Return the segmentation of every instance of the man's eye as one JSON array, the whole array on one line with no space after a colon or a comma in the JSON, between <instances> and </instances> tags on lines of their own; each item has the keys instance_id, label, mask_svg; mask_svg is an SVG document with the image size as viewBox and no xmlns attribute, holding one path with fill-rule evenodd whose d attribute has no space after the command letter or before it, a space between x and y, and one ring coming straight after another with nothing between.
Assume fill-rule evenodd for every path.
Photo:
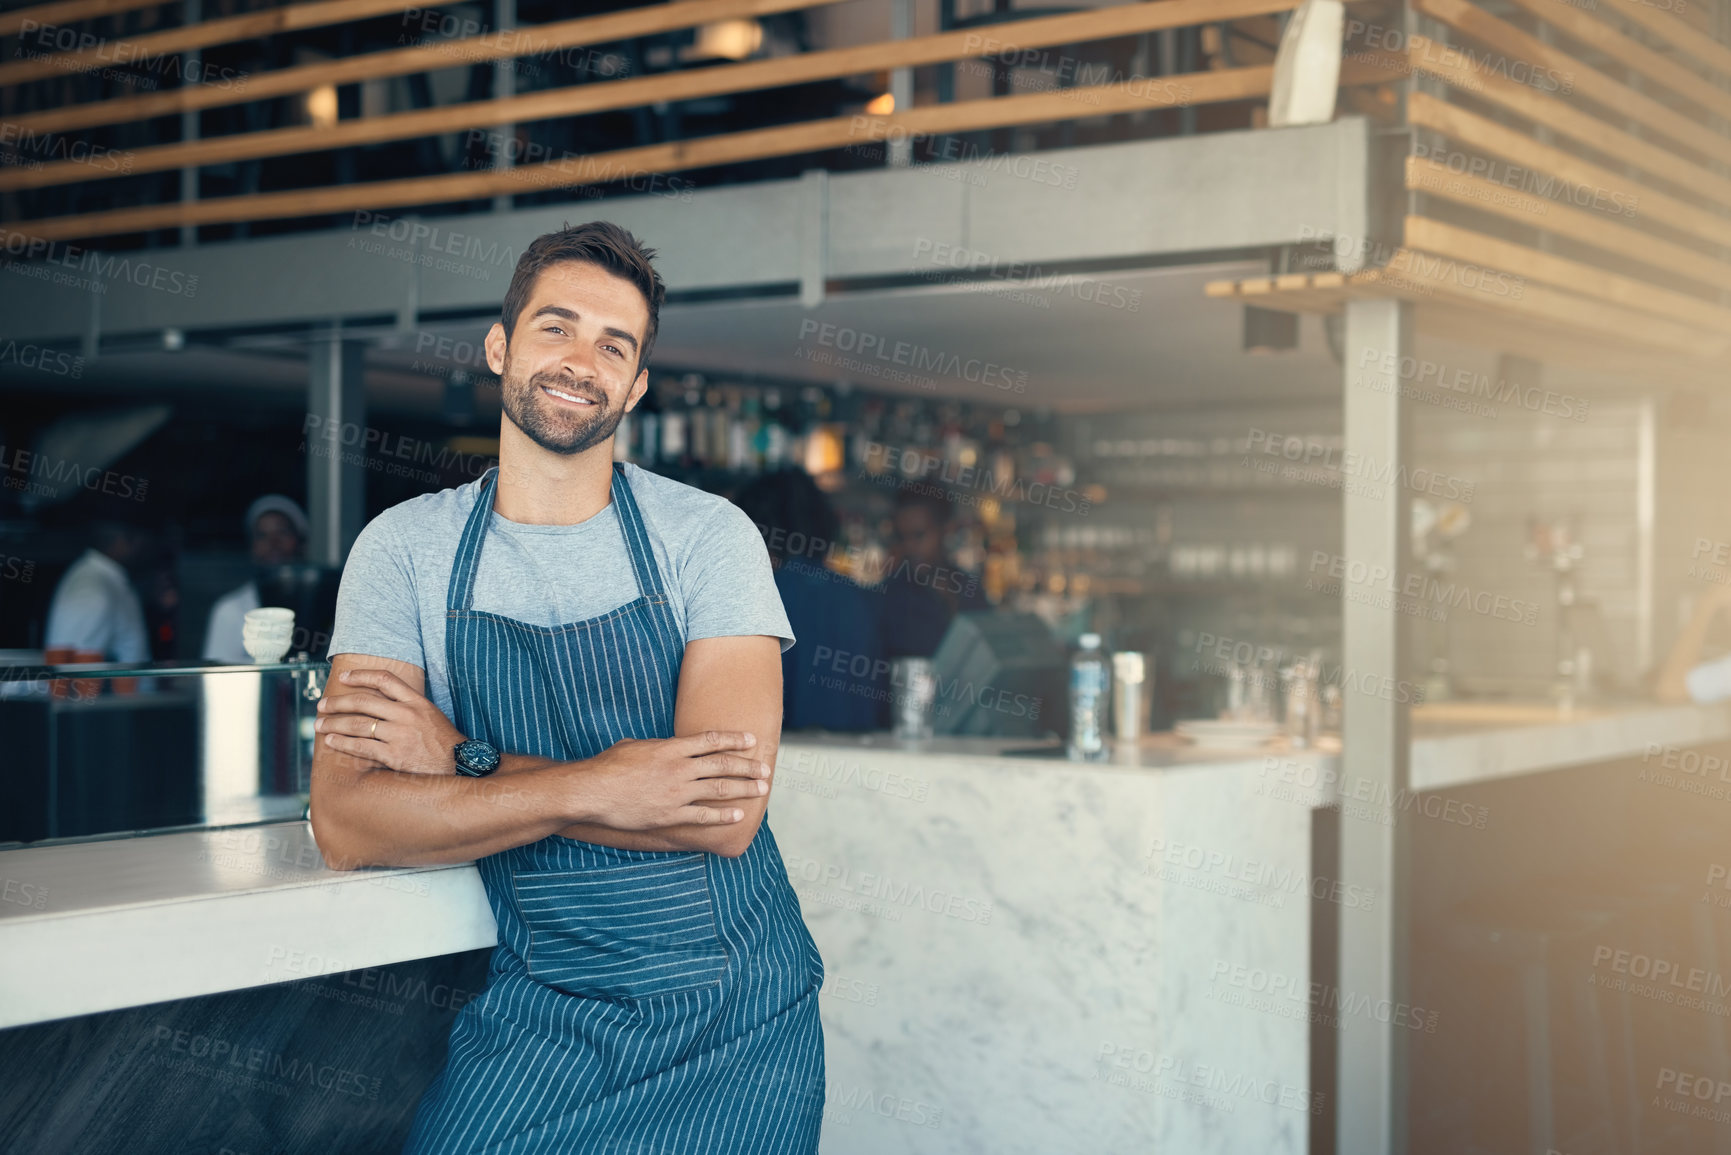
<instances>
[{"instance_id":1,"label":"man's eye","mask_svg":"<svg viewBox=\"0 0 1731 1155\"><path fill-rule=\"evenodd\" d=\"M549 325L544 328L544 332L553 333L561 335L564 335L564 331L561 327L554 325Z\"/></svg>"}]
</instances>

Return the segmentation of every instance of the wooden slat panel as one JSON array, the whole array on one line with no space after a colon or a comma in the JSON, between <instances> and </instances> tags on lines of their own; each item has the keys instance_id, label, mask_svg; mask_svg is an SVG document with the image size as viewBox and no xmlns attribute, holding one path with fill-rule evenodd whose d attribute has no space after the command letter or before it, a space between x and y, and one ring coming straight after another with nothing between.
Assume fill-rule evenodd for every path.
<instances>
[{"instance_id":1,"label":"wooden slat panel","mask_svg":"<svg viewBox=\"0 0 1731 1155\"><path fill-rule=\"evenodd\" d=\"M1507 187L1481 178L1457 173L1429 158L1407 157L1405 187L1592 245L1611 253L1712 286L1731 289L1731 264L1618 223L1603 216Z\"/></svg>"},{"instance_id":2,"label":"wooden slat panel","mask_svg":"<svg viewBox=\"0 0 1731 1155\"><path fill-rule=\"evenodd\" d=\"M519 29L502 36L496 33L359 55L250 75L243 90L199 85L12 116L8 120L32 132L60 132L224 106L306 92L326 84L338 85L476 63L538 54L641 37L732 18L758 16L841 3L846 0L675 0L665 3Z\"/></svg>"},{"instance_id":3,"label":"wooden slat panel","mask_svg":"<svg viewBox=\"0 0 1731 1155\"><path fill-rule=\"evenodd\" d=\"M1612 334L1625 341L1683 353L1706 361L1720 357L1731 340L1731 334L1708 335L1695 328L1539 284L1524 283L1518 296L1487 293L1451 275L1458 266L1455 258L1402 248L1385 267L1354 275L1349 283L1404 288L1417 284L1429 291L1424 293L1494 312L1523 316L1564 326Z\"/></svg>"},{"instance_id":4,"label":"wooden slat panel","mask_svg":"<svg viewBox=\"0 0 1731 1155\"><path fill-rule=\"evenodd\" d=\"M1640 0L1598 0L1616 11L1618 16L1644 28L1688 56L1708 66L1721 75L1731 75L1731 50L1670 13L1657 9Z\"/></svg>"},{"instance_id":5,"label":"wooden slat panel","mask_svg":"<svg viewBox=\"0 0 1731 1155\"><path fill-rule=\"evenodd\" d=\"M1360 284L1334 288L1317 287L1256 295L1238 292L1241 282L1227 280L1207 283L1204 293L1211 298L1248 303L1279 310L1325 314L1339 313L1348 299L1368 297L1397 297L1414 301L1415 329L1420 336L1439 337L1469 345L1523 355L1547 364L1561 364L1624 373L1641 380L1661 379L1677 384L1719 390L1724 386L1724 369L1705 368L1700 362L1678 358L1673 351L1620 340L1613 331L1591 330L1527 316L1512 316L1496 308L1397 289L1380 290L1374 285ZM1270 278L1254 278L1259 285Z\"/></svg>"},{"instance_id":6,"label":"wooden slat panel","mask_svg":"<svg viewBox=\"0 0 1731 1155\"><path fill-rule=\"evenodd\" d=\"M1731 162L1731 141L1698 122L1589 67L1559 49L1491 15L1465 0L1413 0L1414 7L1496 50L1531 64L1539 64L1572 78L1574 92L1708 157Z\"/></svg>"},{"instance_id":7,"label":"wooden slat panel","mask_svg":"<svg viewBox=\"0 0 1731 1155\"><path fill-rule=\"evenodd\" d=\"M0 14L0 37L17 35L26 20L45 26L61 26L109 15L160 5L164 0L62 0L62 2L29 6Z\"/></svg>"},{"instance_id":8,"label":"wooden slat panel","mask_svg":"<svg viewBox=\"0 0 1731 1155\"><path fill-rule=\"evenodd\" d=\"M1161 106L1143 93L1117 84L928 106L888 117L842 117L614 151L543 165L202 200L14 222L5 231L46 240L82 239L178 226L304 218L363 209L377 210L449 203L513 193L601 184L643 174L674 172L824 150L881 138L888 129L932 135L1108 115ZM1161 78L1189 86L1192 105L1265 97L1271 88L1272 66L1182 74ZM1384 83L1390 79L1389 69L1343 66L1342 84ZM862 135L856 121L863 119L878 129L877 135Z\"/></svg>"},{"instance_id":9,"label":"wooden slat panel","mask_svg":"<svg viewBox=\"0 0 1731 1155\"><path fill-rule=\"evenodd\" d=\"M951 33L596 84L570 86L502 100L490 100L349 121L329 128L295 127L131 150L123 173L70 160L29 168L0 169L0 191L49 187L141 174L416 138L505 124L517 124L729 93L760 90L899 67L909 67L966 58L979 53L978 32ZM1190 25L1223 7L1243 9L1291 5L1295 0L1158 0L1026 22L1043 26L1017 32L1016 46L1026 48L1120 35L1127 26L1141 31ZM1143 82L1151 91L1177 88L1171 78L1147 78ZM1067 119L1098 115L1072 95L1076 107ZM1144 100L1149 107L1180 102L1176 100Z\"/></svg>"},{"instance_id":10,"label":"wooden slat panel","mask_svg":"<svg viewBox=\"0 0 1731 1155\"><path fill-rule=\"evenodd\" d=\"M1501 76L1481 74L1437 44L1420 35L1412 37L1409 55L1413 68L1425 72L1589 146L1604 155L1616 157L1721 204L1731 204L1731 181L1693 164L1662 147L1611 126L1603 120L1526 85Z\"/></svg>"},{"instance_id":11,"label":"wooden slat panel","mask_svg":"<svg viewBox=\"0 0 1731 1155\"><path fill-rule=\"evenodd\" d=\"M1423 93L1410 93L1408 100L1408 121L1415 126L1433 129L1458 142L1585 187L1596 187L1613 196L1634 199L1638 215L1719 244L1731 244L1731 220L1649 189L1601 167Z\"/></svg>"},{"instance_id":12,"label":"wooden slat panel","mask_svg":"<svg viewBox=\"0 0 1731 1155\"><path fill-rule=\"evenodd\" d=\"M1704 109L1731 120L1731 94L1716 87L1709 81L1671 59L1640 44L1606 22L1559 0L1510 0L1515 4L1573 39L1617 60Z\"/></svg>"},{"instance_id":13,"label":"wooden slat panel","mask_svg":"<svg viewBox=\"0 0 1731 1155\"><path fill-rule=\"evenodd\" d=\"M113 45L0 65L0 86L134 62L145 59L296 30L334 25L402 11L416 6L400 0L314 0L175 28L113 42L125 46L124 59L117 59Z\"/></svg>"},{"instance_id":14,"label":"wooden slat panel","mask_svg":"<svg viewBox=\"0 0 1731 1155\"><path fill-rule=\"evenodd\" d=\"M1637 311L1650 313L1721 334L1731 342L1731 312L1697 298L1444 222L1411 215L1405 218L1404 244L1406 248L1457 258L1489 268L1516 274L1524 279L1551 284Z\"/></svg>"}]
</instances>

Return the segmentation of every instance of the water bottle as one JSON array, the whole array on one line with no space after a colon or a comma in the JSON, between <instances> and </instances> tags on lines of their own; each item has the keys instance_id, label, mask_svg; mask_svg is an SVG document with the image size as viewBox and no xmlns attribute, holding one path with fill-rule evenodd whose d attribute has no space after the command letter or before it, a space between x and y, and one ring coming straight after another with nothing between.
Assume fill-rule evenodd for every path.
<instances>
[{"instance_id":1,"label":"water bottle","mask_svg":"<svg viewBox=\"0 0 1731 1155\"><path fill-rule=\"evenodd\" d=\"M1071 714L1070 737L1067 753L1071 760L1093 761L1108 758L1102 717L1108 686L1106 661L1101 651L1101 637L1094 633L1082 634L1079 640L1081 648L1072 660L1070 674L1070 700Z\"/></svg>"}]
</instances>

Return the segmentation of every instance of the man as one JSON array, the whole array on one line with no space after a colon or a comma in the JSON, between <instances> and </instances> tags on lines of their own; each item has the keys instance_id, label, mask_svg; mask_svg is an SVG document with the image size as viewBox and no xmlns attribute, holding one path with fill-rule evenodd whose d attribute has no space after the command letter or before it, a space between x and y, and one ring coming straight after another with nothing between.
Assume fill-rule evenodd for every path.
<instances>
[{"instance_id":1,"label":"man","mask_svg":"<svg viewBox=\"0 0 1731 1155\"><path fill-rule=\"evenodd\" d=\"M273 494L260 497L247 510L244 519L253 565L260 569L292 563L301 559L308 534L308 519L298 504L285 496ZM245 614L261 606L258 581L250 580L217 600L211 611L204 646L203 659L238 664L251 663L242 639Z\"/></svg>"},{"instance_id":2,"label":"man","mask_svg":"<svg viewBox=\"0 0 1731 1155\"><path fill-rule=\"evenodd\" d=\"M45 637L46 650L69 649L81 653L100 653L106 661L137 663L147 661L151 656L143 609L127 568L144 560L152 544L149 534L139 525L102 520L93 526L93 544L68 569L57 586L50 604Z\"/></svg>"},{"instance_id":3,"label":"man","mask_svg":"<svg viewBox=\"0 0 1731 1155\"><path fill-rule=\"evenodd\" d=\"M885 589L883 649L887 657L915 656L928 657L934 655L956 614L989 608L974 577L959 569L947 551L945 539L950 528L951 505L941 492L905 486L897 491L891 519L892 539Z\"/></svg>"},{"instance_id":4,"label":"man","mask_svg":"<svg viewBox=\"0 0 1731 1155\"><path fill-rule=\"evenodd\" d=\"M748 519L724 500L611 460L615 428L644 395L664 285L635 237L600 221L540 237L524 252L484 349L503 392L499 466L474 483L412 500L385 512L360 534L344 572L312 781L312 824L325 859L335 868L477 861L500 933L487 988L458 1015L445 1065L421 1101L407 1147L411 1153L621 1151L815 1153L824 1091L817 997L824 972L765 817L780 725L780 650L793 643L760 538Z\"/></svg>"}]
</instances>

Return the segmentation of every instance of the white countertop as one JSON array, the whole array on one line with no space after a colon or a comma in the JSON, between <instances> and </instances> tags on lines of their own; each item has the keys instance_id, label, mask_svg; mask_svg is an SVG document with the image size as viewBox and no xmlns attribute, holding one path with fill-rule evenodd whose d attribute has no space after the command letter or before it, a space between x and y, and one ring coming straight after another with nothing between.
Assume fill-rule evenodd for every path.
<instances>
[{"instance_id":1,"label":"white countertop","mask_svg":"<svg viewBox=\"0 0 1731 1155\"><path fill-rule=\"evenodd\" d=\"M324 867L306 822L286 823L0 850L0 1028L493 946L494 920L473 865L333 872ZM1413 712L1412 788L1438 790L1515 775L1640 755L1649 750L1731 740L1731 706L1636 706L1580 710L1568 716L1527 708L1438 704ZM1054 742L948 737L910 745L886 736L795 733L784 737L777 790L825 788L824 752L873 752L875 766L976 767L1111 778L1155 772L1191 779L1259 767L1270 757L1329 765L1338 757L1329 750L1200 751L1167 735L1155 735L1101 763L1062 760Z\"/></svg>"},{"instance_id":2,"label":"white countertop","mask_svg":"<svg viewBox=\"0 0 1731 1155\"><path fill-rule=\"evenodd\" d=\"M304 821L65 844L0 852L0 1028L334 973L491 946L496 942L494 919L473 865L334 872L325 867Z\"/></svg>"}]
</instances>

